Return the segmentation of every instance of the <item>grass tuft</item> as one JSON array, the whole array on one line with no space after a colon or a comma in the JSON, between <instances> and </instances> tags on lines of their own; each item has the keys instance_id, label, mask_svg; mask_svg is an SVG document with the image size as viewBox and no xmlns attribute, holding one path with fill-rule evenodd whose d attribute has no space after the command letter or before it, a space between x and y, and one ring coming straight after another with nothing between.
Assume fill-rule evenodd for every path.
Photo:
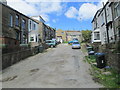
<instances>
[{"instance_id":1,"label":"grass tuft","mask_svg":"<svg viewBox=\"0 0 120 90\"><path fill-rule=\"evenodd\" d=\"M91 64L92 69L91 67L90 71L92 76L93 76L93 80L96 82L101 83L103 85L107 88L120 88L120 74L117 72L115 72L117 71L111 68L107 69L104 68L102 69L97 68L96 65L92 64L96 62L95 57L96 56L86 56L85 58L86 60L84 61L86 61L90 64ZM105 73L110 73L108 74L103 74Z\"/></svg>"}]
</instances>

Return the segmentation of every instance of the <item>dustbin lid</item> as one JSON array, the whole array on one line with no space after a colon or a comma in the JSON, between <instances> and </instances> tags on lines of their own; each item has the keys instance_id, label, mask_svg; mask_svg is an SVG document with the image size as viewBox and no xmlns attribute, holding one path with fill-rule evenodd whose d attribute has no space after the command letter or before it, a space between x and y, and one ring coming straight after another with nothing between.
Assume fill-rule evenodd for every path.
<instances>
[{"instance_id":1,"label":"dustbin lid","mask_svg":"<svg viewBox=\"0 0 120 90\"><path fill-rule=\"evenodd\" d=\"M95 53L95 51L90 51L87 53Z\"/></svg>"},{"instance_id":2,"label":"dustbin lid","mask_svg":"<svg viewBox=\"0 0 120 90\"><path fill-rule=\"evenodd\" d=\"M105 55L105 53L95 53L95 55L100 56Z\"/></svg>"}]
</instances>

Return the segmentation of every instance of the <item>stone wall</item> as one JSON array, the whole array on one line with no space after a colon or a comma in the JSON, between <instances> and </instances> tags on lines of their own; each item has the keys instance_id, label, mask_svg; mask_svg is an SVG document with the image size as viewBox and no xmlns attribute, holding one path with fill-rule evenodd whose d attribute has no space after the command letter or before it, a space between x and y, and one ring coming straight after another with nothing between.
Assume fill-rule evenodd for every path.
<instances>
[{"instance_id":1,"label":"stone wall","mask_svg":"<svg viewBox=\"0 0 120 90\"><path fill-rule=\"evenodd\" d=\"M20 51L11 53L3 54L2 57L2 69L4 69L22 60L32 55L32 53L30 49L22 51Z\"/></svg>"},{"instance_id":2,"label":"stone wall","mask_svg":"<svg viewBox=\"0 0 120 90\"><path fill-rule=\"evenodd\" d=\"M26 58L27 58L36 54L41 53L46 49L49 47L47 45L43 45L45 46L39 47L38 46L33 48L29 48L23 49L24 48L14 51L15 52L5 53L1 55L0 55L2 59L2 69L4 69L12 65L25 59Z\"/></svg>"},{"instance_id":3,"label":"stone wall","mask_svg":"<svg viewBox=\"0 0 120 90\"><path fill-rule=\"evenodd\" d=\"M94 46L96 45L93 46L95 50L95 52L105 53L106 54L105 57L106 60L108 65L117 70L118 71L120 71L120 42L116 42L118 43L114 43L102 45L98 45Z\"/></svg>"}]
</instances>

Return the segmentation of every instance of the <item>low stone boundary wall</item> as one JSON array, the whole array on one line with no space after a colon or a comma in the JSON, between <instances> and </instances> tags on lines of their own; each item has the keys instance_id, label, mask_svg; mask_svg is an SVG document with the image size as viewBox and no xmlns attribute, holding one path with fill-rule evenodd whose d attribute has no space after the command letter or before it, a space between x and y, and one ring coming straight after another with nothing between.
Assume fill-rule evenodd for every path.
<instances>
[{"instance_id":1,"label":"low stone boundary wall","mask_svg":"<svg viewBox=\"0 0 120 90\"><path fill-rule=\"evenodd\" d=\"M8 68L7 67L12 65L28 57L32 55L32 53L30 49L22 51L20 51L11 53L3 54L2 57L2 69Z\"/></svg>"},{"instance_id":2,"label":"low stone boundary wall","mask_svg":"<svg viewBox=\"0 0 120 90\"><path fill-rule=\"evenodd\" d=\"M107 55L107 59L106 57L108 65L112 67L118 71L120 72L120 53L113 53L109 52Z\"/></svg>"},{"instance_id":3,"label":"low stone boundary wall","mask_svg":"<svg viewBox=\"0 0 120 90\"><path fill-rule=\"evenodd\" d=\"M37 46L39 47L30 48L23 50L23 49L19 51L8 53L6 53L2 54L2 69L4 69L20 61L25 59L25 58L29 57L38 53L41 53L45 50L43 49L47 49L49 47L46 45L42 47Z\"/></svg>"},{"instance_id":4,"label":"low stone boundary wall","mask_svg":"<svg viewBox=\"0 0 120 90\"><path fill-rule=\"evenodd\" d=\"M105 59L106 59L108 65L115 69L119 72L120 72L120 42L116 42L118 43L114 43L102 45L98 45L94 46L96 45L93 46L96 52L99 52L106 53Z\"/></svg>"}]
</instances>

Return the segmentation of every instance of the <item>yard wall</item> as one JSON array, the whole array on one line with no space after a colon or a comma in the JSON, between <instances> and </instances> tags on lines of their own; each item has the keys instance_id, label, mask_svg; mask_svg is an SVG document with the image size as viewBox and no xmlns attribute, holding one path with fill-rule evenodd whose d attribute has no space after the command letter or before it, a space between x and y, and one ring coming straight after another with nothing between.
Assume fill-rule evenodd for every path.
<instances>
[{"instance_id":1,"label":"yard wall","mask_svg":"<svg viewBox=\"0 0 120 90\"><path fill-rule=\"evenodd\" d=\"M4 69L22 60L32 55L32 53L30 49L26 50L20 51L4 54L2 56L2 69Z\"/></svg>"},{"instance_id":2,"label":"yard wall","mask_svg":"<svg viewBox=\"0 0 120 90\"><path fill-rule=\"evenodd\" d=\"M15 52L15 50L12 50L12 52L10 52L11 48L10 50L8 49L7 48L5 52L4 50L4 54L3 52L2 56L0 55L2 58L2 69L4 69L14 64L23 60L24 60L24 59L39 53L39 52L43 52L44 50L48 48L48 47L49 46L45 45L39 49L39 47L29 48L17 48ZM8 53L5 53L6 52Z\"/></svg>"},{"instance_id":3,"label":"yard wall","mask_svg":"<svg viewBox=\"0 0 120 90\"><path fill-rule=\"evenodd\" d=\"M106 60L108 65L115 69L119 72L120 72L120 42L116 42L118 43L114 43L102 45L94 45L95 52L105 53L106 54L105 57Z\"/></svg>"}]
</instances>

